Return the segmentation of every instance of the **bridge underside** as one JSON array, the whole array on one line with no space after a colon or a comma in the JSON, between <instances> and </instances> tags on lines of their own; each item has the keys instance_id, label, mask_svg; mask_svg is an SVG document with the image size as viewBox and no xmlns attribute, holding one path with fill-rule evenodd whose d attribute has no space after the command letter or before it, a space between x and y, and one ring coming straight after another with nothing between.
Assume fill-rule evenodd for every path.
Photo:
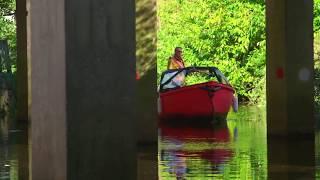
<instances>
[{"instance_id":1,"label":"bridge underside","mask_svg":"<svg viewBox=\"0 0 320 180\"><path fill-rule=\"evenodd\" d=\"M136 179L136 142L155 142L157 137L156 116L156 70L150 71L150 76L141 83L137 92L135 76L135 1L128 0L114 1L95 0L67 1L34 0L27 2L18 0L17 5L18 39L18 118L31 120L32 162L32 179L112 179L116 173L119 179ZM268 146L269 164L280 164L292 162L297 166L314 166L314 133L313 94L313 59L312 0L305 1L293 0L267 0L267 100ZM150 92L139 96L145 103L139 111L143 114L136 115L137 97L138 92ZM293 153L290 149L299 143L304 143L304 156ZM275 139L283 144L280 148L274 145ZM268 169L271 178L273 174L273 166ZM290 178L288 174L283 174L283 178Z\"/></svg>"}]
</instances>

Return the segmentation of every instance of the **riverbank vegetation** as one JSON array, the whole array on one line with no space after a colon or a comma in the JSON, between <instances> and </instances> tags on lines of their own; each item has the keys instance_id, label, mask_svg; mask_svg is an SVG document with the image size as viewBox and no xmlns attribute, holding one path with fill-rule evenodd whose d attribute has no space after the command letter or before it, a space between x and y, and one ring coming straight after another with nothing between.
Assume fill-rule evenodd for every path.
<instances>
[{"instance_id":1,"label":"riverbank vegetation","mask_svg":"<svg viewBox=\"0 0 320 180\"><path fill-rule=\"evenodd\" d=\"M240 102L252 104L265 104L266 62L265 8L265 0L158 0L158 36L157 43L158 77L166 68L168 57L172 55L174 47L179 46L183 47L184 51L184 58L187 66L197 65L204 66L216 66L226 75L231 83L235 86ZM320 75L320 66L318 62L320 49L319 44L320 38L320 0L315 0L314 5L315 59L315 65L316 75ZM319 88L316 87L316 101L320 103L320 95Z\"/></svg>"},{"instance_id":2,"label":"riverbank vegetation","mask_svg":"<svg viewBox=\"0 0 320 180\"><path fill-rule=\"evenodd\" d=\"M184 57L187 66L197 65L202 66L217 66L229 79L231 83L235 86L240 102L252 104L264 104L265 100L266 49L265 20L265 0L157 0L157 23L158 27L157 38L157 53L151 53L144 60L142 56L155 49L155 32L149 33L143 29L151 29L144 26L154 28L154 18L141 18L141 14L146 13L145 9L150 9L150 17L154 17L155 9L155 1L151 1L148 5L142 1L138 1L137 6L137 38L141 40L137 44L137 59L142 59L138 64L138 70L154 67L154 63L143 63L157 55L157 69L158 75L166 69L168 57L172 55L174 47L179 46L183 47L184 51ZM3 56L0 62L0 74L8 73L8 69L7 65L9 61L12 76L11 81L15 80L14 76L16 69L16 24L14 16L15 10L15 0L1 0L0 11L0 40L6 40L9 51L5 61ZM320 109L320 0L314 0L314 48L315 70L315 100L316 104ZM152 46L145 48L145 44L152 44ZM2 77L11 77L6 75L2 75Z\"/></svg>"},{"instance_id":3,"label":"riverbank vegetation","mask_svg":"<svg viewBox=\"0 0 320 180\"><path fill-rule=\"evenodd\" d=\"M314 64L315 70L315 83L314 81L315 89L315 100L316 112L320 112L320 0L314 0L314 58L315 66Z\"/></svg>"},{"instance_id":4,"label":"riverbank vegetation","mask_svg":"<svg viewBox=\"0 0 320 180\"><path fill-rule=\"evenodd\" d=\"M0 72L6 71L6 68L3 67L6 62L4 61L9 61L11 67L14 72L16 68L16 60L17 56L16 49L16 30L15 11L15 0L1 0L0 3L0 40L7 41L9 52L8 50L9 56L10 57L3 57L3 53L0 53L1 58L0 63ZM2 50L1 48L0 51Z\"/></svg>"},{"instance_id":5,"label":"riverbank vegetation","mask_svg":"<svg viewBox=\"0 0 320 180\"><path fill-rule=\"evenodd\" d=\"M6 116L9 111L9 109L12 110L15 105L15 83L16 61L17 57L16 48L16 24L14 16L15 10L15 0L1 0L0 3L0 118ZM9 113L13 113L11 110Z\"/></svg>"}]
</instances>

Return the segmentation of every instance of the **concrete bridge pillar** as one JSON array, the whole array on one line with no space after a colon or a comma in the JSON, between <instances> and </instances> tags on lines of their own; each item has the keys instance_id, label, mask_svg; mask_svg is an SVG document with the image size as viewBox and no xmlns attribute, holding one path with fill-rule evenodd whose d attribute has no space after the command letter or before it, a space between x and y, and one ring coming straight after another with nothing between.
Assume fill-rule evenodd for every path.
<instances>
[{"instance_id":1,"label":"concrete bridge pillar","mask_svg":"<svg viewBox=\"0 0 320 180\"><path fill-rule=\"evenodd\" d=\"M67 179L71 180L106 179L136 179L136 143L134 110L135 95L135 0L113 0L109 1L99 0L31 0L30 8L31 58L31 96L32 100L31 111L31 176L33 180L62 180Z\"/></svg>"},{"instance_id":2,"label":"concrete bridge pillar","mask_svg":"<svg viewBox=\"0 0 320 180\"><path fill-rule=\"evenodd\" d=\"M151 144L157 144L157 76L157 70L156 63L157 65L156 54L156 40L157 36L156 32L157 30L156 23L157 19L156 10L156 0L136 0L136 43L137 71L138 75L137 86L137 97L138 101L137 110L138 119L137 123L138 127L138 135L137 133L138 142L144 144L146 143ZM154 150L157 151L157 148Z\"/></svg>"},{"instance_id":3,"label":"concrete bridge pillar","mask_svg":"<svg viewBox=\"0 0 320 180\"><path fill-rule=\"evenodd\" d=\"M17 0L16 3L16 11L17 33L17 119L20 120L26 121L28 118L28 76L27 49L27 19L26 0Z\"/></svg>"},{"instance_id":4,"label":"concrete bridge pillar","mask_svg":"<svg viewBox=\"0 0 320 180\"><path fill-rule=\"evenodd\" d=\"M313 18L313 0L308 0L304 1L298 0L266 0L267 10L267 109L268 147L269 178L272 179L280 176L274 176L280 168L285 168L286 172L281 175L281 179L290 179L300 177L304 177L305 174L313 175L312 168L314 165L314 130L315 124L313 106L313 70L313 28L312 24ZM300 171L294 169L299 167Z\"/></svg>"}]
</instances>

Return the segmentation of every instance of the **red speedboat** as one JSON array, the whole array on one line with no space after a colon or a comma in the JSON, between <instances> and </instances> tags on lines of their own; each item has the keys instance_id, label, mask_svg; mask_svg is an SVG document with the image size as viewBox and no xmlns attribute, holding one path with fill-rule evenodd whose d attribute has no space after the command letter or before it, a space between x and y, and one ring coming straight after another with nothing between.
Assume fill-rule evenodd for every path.
<instances>
[{"instance_id":1,"label":"red speedboat","mask_svg":"<svg viewBox=\"0 0 320 180\"><path fill-rule=\"evenodd\" d=\"M216 67L187 67L187 68L168 70L162 73L159 89L158 108L160 119L195 119L199 120L201 118L209 119L221 117L225 119L232 105L236 111L237 106L235 97L234 95L235 91L226 78Z\"/></svg>"}]
</instances>

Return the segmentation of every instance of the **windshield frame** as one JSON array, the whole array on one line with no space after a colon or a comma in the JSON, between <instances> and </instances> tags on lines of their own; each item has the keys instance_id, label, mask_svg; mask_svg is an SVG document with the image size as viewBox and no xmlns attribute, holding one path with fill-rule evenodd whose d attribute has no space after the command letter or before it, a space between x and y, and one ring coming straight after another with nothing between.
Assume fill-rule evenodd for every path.
<instances>
[{"instance_id":1,"label":"windshield frame","mask_svg":"<svg viewBox=\"0 0 320 180\"><path fill-rule=\"evenodd\" d=\"M170 83L176 76L184 71L185 71L185 76L189 76L187 75L193 72L199 72L204 71L204 70L209 72L216 77L219 83L231 86L229 82L222 72L217 68L215 67L187 67L185 68L175 69L171 69L164 71L161 75L160 82L160 86L159 90L161 91L169 89L176 89L174 88L168 88L164 89L164 86ZM166 74L176 72L175 74L164 82L162 83L163 80Z\"/></svg>"}]
</instances>

